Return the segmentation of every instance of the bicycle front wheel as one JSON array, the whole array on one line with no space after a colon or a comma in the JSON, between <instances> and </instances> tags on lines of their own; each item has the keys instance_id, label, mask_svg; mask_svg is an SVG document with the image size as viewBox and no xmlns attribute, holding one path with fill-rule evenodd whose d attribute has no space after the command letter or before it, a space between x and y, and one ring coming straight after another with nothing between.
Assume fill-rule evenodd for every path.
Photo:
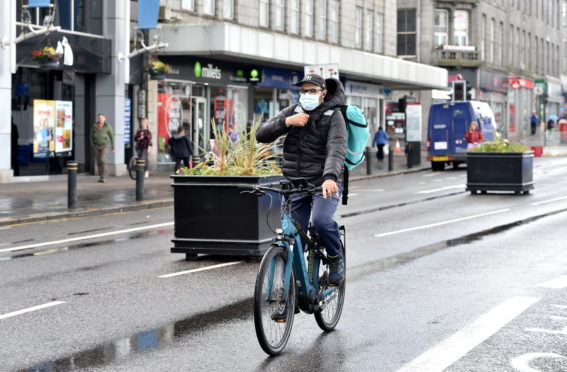
<instances>
[{"instance_id":1,"label":"bicycle front wheel","mask_svg":"<svg viewBox=\"0 0 567 372\"><path fill-rule=\"evenodd\" d=\"M129 175L132 180L136 180L136 162L137 158L136 156L132 156L128 164L128 169Z\"/></svg>"},{"instance_id":2,"label":"bicycle front wheel","mask_svg":"<svg viewBox=\"0 0 567 372\"><path fill-rule=\"evenodd\" d=\"M331 293L323 299L323 309L319 310L314 313L315 318L318 325L322 330L328 332L333 330L339 322L342 312L344 302L346 287L346 253L344 248L344 244L342 244L342 252L345 264L345 278L339 286ZM324 265L320 264L320 276L326 276L325 271L326 271L328 275L329 270L328 265Z\"/></svg>"},{"instance_id":3,"label":"bicycle front wheel","mask_svg":"<svg viewBox=\"0 0 567 372\"><path fill-rule=\"evenodd\" d=\"M276 355L282 352L286 345L290 336L293 323L295 306L295 280L292 268L289 288L286 295L284 287L284 281L287 253L285 249L275 245L266 253L261 262L256 281L254 301L254 320L257 337L261 347L268 355Z\"/></svg>"}]
</instances>

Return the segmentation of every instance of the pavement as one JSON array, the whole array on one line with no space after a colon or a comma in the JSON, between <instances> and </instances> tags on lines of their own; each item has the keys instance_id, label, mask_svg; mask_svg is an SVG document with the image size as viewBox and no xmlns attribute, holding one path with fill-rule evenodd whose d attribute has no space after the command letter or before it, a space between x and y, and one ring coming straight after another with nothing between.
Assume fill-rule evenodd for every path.
<instances>
[{"instance_id":1,"label":"pavement","mask_svg":"<svg viewBox=\"0 0 567 372\"><path fill-rule=\"evenodd\" d=\"M97 183L98 177L86 174L79 174L77 180L77 208L67 209L67 175L62 175L36 178L32 177L22 178L22 182L0 185L0 226L67 218L73 218L109 214L146 209L166 207L173 205L173 190L171 186L170 173L154 173L144 180L144 201L136 201L135 182L127 176L113 177L107 178L105 183ZM350 181L355 182L362 180L422 171L429 168L429 164L423 159L421 165L407 169L406 159L403 153L396 153L394 159L394 171L388 171L388 161L378 162L374 155L371 162L371 175L367 174L366 164L362 164L352 171Z\"/></svg>"}]
</instances>

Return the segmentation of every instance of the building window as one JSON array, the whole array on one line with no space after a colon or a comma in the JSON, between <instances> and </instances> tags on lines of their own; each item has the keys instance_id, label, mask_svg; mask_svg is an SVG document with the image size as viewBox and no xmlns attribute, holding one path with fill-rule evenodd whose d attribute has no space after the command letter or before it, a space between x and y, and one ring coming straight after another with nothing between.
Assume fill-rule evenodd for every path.
<instances>
[{"instance_id":1,"label":"building window","mask_svg":"<svg viewBox=\"0 0 567 372\"><path fill-rule=\"evenodd\" d=\"M326 6L327 0L318 0L317 3L318 4L317 9L318 13L317 28L317 38L320 40L325 40L327 35L326 34L326 25L327 17Z\"/></svg>"},{"instance_id":2,"label":"building window","mask_svg":"<svg viewBox=\"0 0 567 372\"><path fill-rule=\"evenodd\" d=\"M223 0L223 18L226 19L233 19L234 17L234 0Z\"/></svg>"},{"instance_id":3,"label":"building window","mask_svg":"<svg viewBox=\"0 0 567 372\"><path fill-rule=\"evenodd\" d=\"M304 6L303 11L303 19L304 17L303 26L303 35L308 37L312 37L313 35L313 0L304 0L303 2Z\"/></svg>"},{"instance_id":4,"label":"building window","mask_svg":"<svg viewBox=\"0 0 567 372\"><path fill-rule=\"evenodd\" d=\"M214 15L215 13L215 1L213 0L204 0L203 3L203 13L209 15Z\"/></svg>"},{"instance_id":5,"label":"building window","mask_svg":"<svg viewBox=\"0 0 567 372\"><path fill-rule=\"evenodd\" d=\"M299 32L299 16L300 4L299 0L289 0L289 6L288 4L289 14L289 32L293 34L298 34Z\"/></svg>"},{"instance_id":6,"label":"building window","mask_svg":"<svg viewBox=\"0 0 567 372\"><path fill-rule=\"evenodd\" d=\"M338 43L339 13L339 0L330 0L329 3L329 41L334 43Z\"/></svg>"},{"instance_id":7,"label":"building window","mask_svg":"<svg viewBox=\"0 0 567 372\"><path fill-rule=\"evenodd\" d=\"M274 0L273 4L274 10L274 28L277 30L284 30L285 21L284 4L284 0Z\"/></svg>"},{"instance_id":8,"label":"building window","mask_svg":"<svg viewBox=\"0 0 567 372\"><path fill-rule=\"evenodd\" d=\"M448 10L442 9L435 9L435 20L434 37L435 47L439 47L448 44L449 26L449 14Z\"/></svg>"},{"instance_id":9,"label":"building window","mask_svg":"<svg viewBox=\"0 0 567 372\"><path fill-rule=\"evenodd\" d=\"M362 40L363 18L363 8L357 6L355 10L355 47L358 48L362 47Z\"/></svg>"},{"instance_id":10,"label":"building window","mask_svg":"<svg viewBox=\"0 0 567 372\"><path fill-rule=\"evenodd\" d=\"M383 53L383 14L381 13L376 13L375 26L375 31L374 48L375 52L379 53Z\"/></svg>"},{"instance_id":11,"label":"building window","mask_svg":"<svg viewBox=\"0 0 567 372\"><path fill-rule=\"evenodd\" d=\"M489 56L488 61L492 63L496 62L495 61L496 48L495 41L495 20L496 19L492 18L490 23L489 30L489 36L488 34L489 40Z\"/></svg>"},{"instance_id":12,"label":"building window","mask_svg":"<svg viewBox=\"0 0 567 372\"><path fill-rule=\"evenodd\" d=\"M454 45L461 46L467 46L469 43L469 15L468 11L458 10L454 12L453 27L453 41Z\"/></svg>"},{"instance_id":13,"label":"building window","mask_svg":"<svg viewBox=\"0 0 567 372\"><path fill-rule=\"evenodd\" d=\"M181 6L183 10L194 11L195 9L195 0L182 0L181 5Z\"/></svg>"},{"instance_id":14,"label":"building window","mask_svg":"<svg viewBox=\"0 0 567 372\"><path fill-rule=\"evenodd\" d=\"M397 26L397 54L404 56L416 56L416 9L398 9Z\"/></svg>"},{"instance_id":15,"label":"building window","mask_svg":"<svg viewBox=\"0 0 567 372\"><path fill-rule=\"evenodd\" d=\"M499 24L499 41L497 49L497 54L498 64L503 65L504 63L504 57L503 53L504 43L504 23L501 21ZM530 53L529 50L528 53Z\"/></svg>"},{"instance_id":16,"label":"building window","mask_svg":"<svg viewBox=\"0 0 567 372\"><path fill-rule=\"evenodd\" d=\"M259 25L262 27L268 27L269 25L269 0L260 0L259 7Z\"/></svg>"},{"instance_id":17,"label":"building window","mask_svg":"<svg viewBox=\"0 0 567 372\"><path fill-rule=\"evenodd\" d=\"M366 9L364 24L364 49L367 50L371 50L372 48L373 24L373 11L369 9Z\"/></svg>"}]
</instances>

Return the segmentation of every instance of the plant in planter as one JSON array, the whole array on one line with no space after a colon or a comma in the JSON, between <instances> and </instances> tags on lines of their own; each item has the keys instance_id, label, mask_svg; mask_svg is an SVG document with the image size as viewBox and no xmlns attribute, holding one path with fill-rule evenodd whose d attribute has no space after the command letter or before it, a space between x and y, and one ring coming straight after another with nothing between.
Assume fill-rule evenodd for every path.
<instances>
[{"instance_id":1,"label":"plant in planter","mask_svg":"<svg viewBox=\"0 0 567 372\"><path fill-rule=\"evenodd\" d=\"M512 143L507 140L501 138L500 134L496 134L494 141L488 142L470 150L467 153L467 190L474 194L478 192L485 193L488 191L512 191L517 194L523 193L528 194L530 190L534 188L533 177L533 152L527 147L520 143Z\"/></svg>"},{"instance_id":2,"label":"plant in planter","mask_svg":"<svg viewBox=\"0 0 567 372\"><path fill-rule=\"evenodd\" d=\"M259 144L256 140L256 131L259 124L253 126L249 129L230 133L225 129L218 130L213 122L213 133L215 137L215 148L210 158L191 168L181 168L176 175L172 175L174 192L174 217L175 229L172 253L185 253L188 259L196 257L199 253L219 255L240 256L261 256L270 245L273 235L272 230L279 226L280 220L279 198L272 195L257 196L241 193L240 185L274 182L283 179L271 145Z\"/></svg>"},{"instance_id":3,"label":"plant in planter","mask_svg":"<svg viewBox=\"0 0 567 372\"><path fill-rule=\"evenodd\" d=\"M171 66L160 61L152 61L147 69L148 73L149 73L152 80L161 80L165 79L165 73L168 73L172 71Z\"/></svg>"},{"instance_id":4,"label":"plant in planter","mask_svg":"<svg viewBox=\"0 0 567 372\"><path fill-rule=\"evenodd\" d=\"M48 45L43 47L32 52L32 60L38 62L40 66L45 68L50 67L57 67L59 64L59 60L62 56L62 53L57 53L55 49L51 46Z\"/></svg>"}]
</instances>

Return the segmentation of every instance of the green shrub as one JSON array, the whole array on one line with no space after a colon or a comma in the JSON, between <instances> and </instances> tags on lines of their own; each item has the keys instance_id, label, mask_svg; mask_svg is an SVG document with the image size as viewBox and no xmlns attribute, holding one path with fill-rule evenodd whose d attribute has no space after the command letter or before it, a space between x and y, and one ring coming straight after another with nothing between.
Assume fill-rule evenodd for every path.
<instances>
[{"instance_id":1,"label":"green shrub","mask_svg":"<svg viewBox=\"0 0 567 372\"><path fill-rule=\"evenodd\" d=\"M468 150L468 152L496 152L500 153L507 152L522 152L531 151L531 149L523 144L515 142L511 142L506 139L502 139L501 133L495 132L494 135L494 141L486 142L477 147Z\"/></svg>"}]
</instances>

